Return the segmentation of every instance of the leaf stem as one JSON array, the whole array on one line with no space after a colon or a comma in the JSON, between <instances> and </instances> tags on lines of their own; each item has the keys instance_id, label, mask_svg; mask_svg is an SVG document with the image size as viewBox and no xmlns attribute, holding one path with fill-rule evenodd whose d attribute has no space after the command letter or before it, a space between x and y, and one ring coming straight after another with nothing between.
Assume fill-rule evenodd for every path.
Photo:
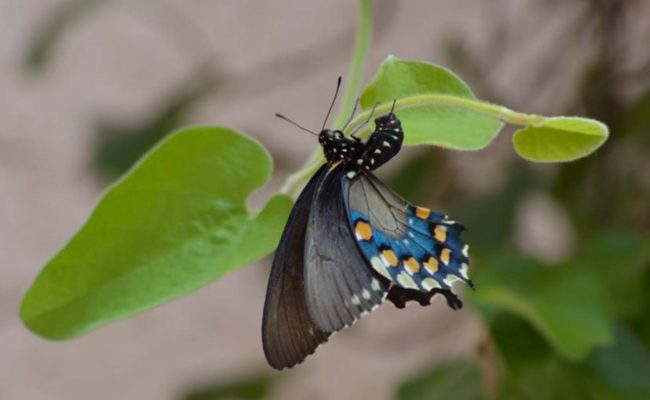
<instances>
[{"instance_id":1,"label":"leaf stem","mask_svg":"<svg viewBox=\"0 0 650 400\"><path fill-rule=\"evenodd\" d=\"M410 108L426 106L448 106L460 108L491 116L513 125L530 126L540 125L545 120L544 116L517 112L506 107L475 99L441 94L423 94L398 99L395 108L396 112ZM302 169L288 177L281 192L294 197L297 192L324 161L322 154L319 148L310 158ZM366 110L355 117L343 133L348 134L361 125L370 117L370 111ZM393 101L379 104L375 110L374 115L381 115L390 111ZM369 124L360 130L357 136L362 138L370 135L371 129Z\"/></svg>"},{"instance_id":2,"label":"leaf stem","mask_svg":"<svg viewBox=\"0 0 650 400\"><path fill-rule=\"evenodd\" d=\"M410 108L428 106L448 106L460 108L494 117L510 124L526 126L533 126L541 124L546 118L540 115L521 113L499 105L471 98L440 94L425 94L400 98L396 100L395 111L404 110ZM366 110L355 117L346 129L344 133L349 133L364 123L370 117L370 111ZM392 101L377 105L374 115L378 116L389 112L392 106ZM370 134L370 126L366 126L360 130L359 136L364 137Z\"/></svg>"}]
</instances>

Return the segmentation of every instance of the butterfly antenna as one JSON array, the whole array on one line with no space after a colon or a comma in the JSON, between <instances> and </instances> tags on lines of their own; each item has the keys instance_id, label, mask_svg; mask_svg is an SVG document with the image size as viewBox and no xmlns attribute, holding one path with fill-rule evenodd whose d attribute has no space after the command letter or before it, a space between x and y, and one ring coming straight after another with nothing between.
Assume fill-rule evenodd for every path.
<instances>
[{"instance_id":1,"label":"butterfly antenna","mask_svg":"<svg viewBox=\"0 0 650 400\"><path fill-rule=\"evenodd\" d=\"M361 124L357 127L355 129L350 135L350 136L355 137L354 135L364 126L369 123L374 113L379 102L376 102L373 106L373 108L372 108L368 118L363 124Z\"/></svg>"},{"instance_id":2,"label":"butterfly antenna","mask_svg":"<svg viewBox=\"0 0 650 400\"><path fill-rule=\"evenodd\" d=\"M340 77L339 75L337 82L336 90L334 96L334 97L330 105L329 109L327 113L321 130L324 130L328 119L332 110L338 94L342 79L341 75Z\"/></svg>"},{"instance_id":3,"label":"butterfly antenna","mask_svg":"<svg viewBox=\"0 0 650 400\"><path fill-rule=\"evenodd\" d=\"M276 113L275 116L288 122L302 130L307 132L313 135L318 136L320 136L318 134L308 129L289 119L283 115L278 113Z\"/></svg>"},{"instance_id":4,"label":"butterfly antenna","mask_svg":"<svg viewBox=\"0 0 650 400\"><path fill-rule=\"evenodd\" d=\"M391 115L394 111L397 99L394 99L390 112Z\"/></svg>"},{"instance_id":5,"label":"butterfly antenna","mask_svg":"<svg viewBox=\"0 0 650 400\"><path fill-rule=\"evenodd\" d=\"M341 129L341 131L345 131L346 127L350 124L355 114L360 101L359 98L357 98L354 104L351 114L349 118L345 124Z\"/></svg>"}]
</instances>

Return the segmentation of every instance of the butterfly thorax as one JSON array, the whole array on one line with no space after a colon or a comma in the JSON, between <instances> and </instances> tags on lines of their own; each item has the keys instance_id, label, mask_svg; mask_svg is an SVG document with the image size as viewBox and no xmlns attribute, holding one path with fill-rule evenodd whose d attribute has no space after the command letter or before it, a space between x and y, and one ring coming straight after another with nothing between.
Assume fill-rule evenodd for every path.
<instances>
[{"instance_id":1,"label":"butterfly thorax","mask_svg":"<svg viewBox=\"0 0 650 400\"><path fill-rule=\"evenodd\" d=\"M319 141L323 149L324 154L328 164L333 164L342 161L346 163L351 163L355 160L361 158L363 154L365 146L359 139L347 137L339 130L334 130L324 129L319 135Z\"/></svg>"},{"instance_id":2,"label":"butterfly thorax","mask_svg":"<svg viewBox=\"0 0 650 400\"><path fill-rule=\"evenodd\" d=\"M375 130L365 143L354 137L347 137L339 130L323 130L319 136L319 141L323 149L326 160L331 165L343 161L351 172L363 170L372 171L388 161L400 151L403 138L403 134L400 122L393 112L375 119Z\"/></svg>"}]
</instances>

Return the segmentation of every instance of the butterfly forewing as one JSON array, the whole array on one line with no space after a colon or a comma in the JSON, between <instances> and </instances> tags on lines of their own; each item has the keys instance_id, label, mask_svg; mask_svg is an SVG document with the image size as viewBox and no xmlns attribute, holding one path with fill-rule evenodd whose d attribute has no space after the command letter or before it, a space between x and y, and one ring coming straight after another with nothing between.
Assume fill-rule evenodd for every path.
<instances>
[{"instance_id":1,"label":"butterfly forewing","mask_svg":"<svg viewBox=\"0 0 650 400\"><path fill-rule=\"evenodd\" d=\"M348 216L342 195L342 180L346 170L342 163L332 166L316 191L307 228L305 244L305 281L307 306L312 319L320 329L326 332L334 332L352 324L362 315L382 303L388 291L385 280L378 276L369 265L367 259L359 250L352 233Z\"/></svg>"},{"instance_id":2,"label":"butterfly forewing","mask_svg":"<svg viewBox=\"0 0 650 400\"><path fill-rule=\"evenodd\" d=\"M318 345L326 340L330 334L319 329L312 321L305 302L304 275L304 254L305 236L311 207L316 189L327 171L324 165L312 178L299 197L289 217L274 258L266 296L263 315L262 334L264 353L270 365L277 369L290 367L300 362L315 350Z\"/></svg>"},{"instance_id":3,"label":"butterfly forewing","mask_svg":"<svg viewBox=\"0 0 650 400\"><path fill-rule=\"evenodd\" d=\"M360 248L374 270L403 289L425 292L439 292L445 295L450 305L459 303L451 287L454 280L462 280L471 285L467 275L468 261L467 248L459 237L463 226L447 219L445 215L423 208L410 205L385 186L369 172L362 172L353 178L344 181L344 196L348 210L351 229ZM390 299L397 305L399 301L416 300L422 304L428 300L412 292L391 293Z\"/></svg>"}]
</instances>

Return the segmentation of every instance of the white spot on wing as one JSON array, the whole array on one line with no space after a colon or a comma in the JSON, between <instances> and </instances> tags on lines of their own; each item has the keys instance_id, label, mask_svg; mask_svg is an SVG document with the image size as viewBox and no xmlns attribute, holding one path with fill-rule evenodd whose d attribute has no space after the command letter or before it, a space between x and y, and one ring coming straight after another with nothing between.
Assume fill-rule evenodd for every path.
<instances>
[{"instance_id":1,"label":"white spot on wing","mask_svg":"<svg viewBox=\"0 0 650 400\"><path fill-rule=\"evenodd\" d=\"M372 257L370 261L373 268L376 271L383 276L391 280L391 276L385 267L389 265L387 261L382 255L381 259L377 257ZM377 280L377 286L379 286L379 282ZM373 280L373 285L376 280L377 279ZM380 289L376 289L374 290L379 290ZM373 288L374 289L374 285Z\"/></svg>"},{"instance_id":2,"label":"white spot on wing","mask_svg":"<svg viewBox=\"0 0 650 400\"><path fill-rule=\"evenodd\" d=\"M371 289L375 291L381 291L381 287L379 281L375 278L374 277L371 283ZM382 265L383 267L383 264Z\"/></svg>"},{"instance_id":3,"label":"white spot on wing","mask_svg":"<svg viewBox=\"0 0 650 400\"><path fill-rule=\"evenodd\" d=\"M468 264L466 263L462 263L461 266L460 270L460 274L466 279L469 279L468 274Z\"/></svg>"},{"instance_id":4,"label":"white spot on wing","mask_svg":"<svg viewBox=\"0 0 650 400\"><path fill-rule=\"evenodd\" d=\"M368 290L364 288L362 292L362 297L367 300L370 299L371 295L369 291Z\"/></svg>"},{"instance_id":5,"label":"white spot on wing","mask_svg":"<svg viewBox=\"0 0 650 400\"><path fill-rule=\"evenodd\" d=\"M416 289L418 289L418 287L414 280L408 275L404 272L402 272L397 276L397 280L400 285L405 288Z\"/></svg>"},{"instance_id":6,"label":"white spot on wing","mask_svg":"<svg viewBox=\"0 0 650 400\"><path fill-rule=\"evenodd\" d=\"M435 279L431 278L426 278L422 280L422 286L425 290L429 291L435 288L439 288L440 286L438 282Z\"/></svg>"},{"instance_id":7,"label":"white spot on wing","mask_svg":"<svg viewBox=\"0 0 650 400\"><path fill-rule=\"evenodd\" d=\"M356 294L351 297L351 303L354 305L360 305L360 300L359 298Z\"/></svg>"}]
</instances>

